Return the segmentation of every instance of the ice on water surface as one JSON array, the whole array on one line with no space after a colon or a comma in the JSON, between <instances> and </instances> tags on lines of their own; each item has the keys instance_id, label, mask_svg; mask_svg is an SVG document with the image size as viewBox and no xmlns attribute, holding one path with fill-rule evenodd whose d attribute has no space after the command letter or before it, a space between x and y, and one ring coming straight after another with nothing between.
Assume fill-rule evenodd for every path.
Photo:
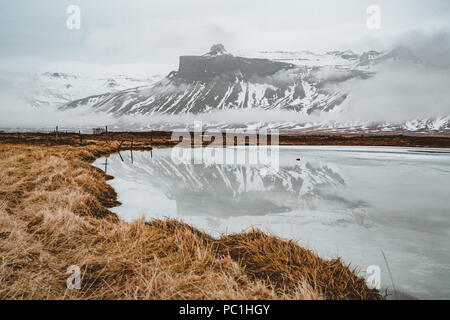
<instances>
[{"instance_id":1,"label":"ice on water surface","mask_svg":"<svg viewBox=\"0 0 450 320\"><path fill-rule=\"evenodd\" d=\"M382 271L381 283L384 288L392 286L381 250L385 253L397 289L419 298L450 298L450 254L447 249L450 238L450 213L448 207L450 184L450 150L383 147L280 147L280 166L278 171L268 170L265 166L215 164L207 161L203 164L179 163L171 159L171 149L156 149L151 152L133 152L133 162L129 151L108 157L108 173L116 178L110 182L118 193L121 206L111 209L128 222L145 215L147 219L169 217L180 219L216 236L243 231L255 227L283 238L297 240L299 244L315 251L324 258L340 257L361 271L361 277L369 265L378 265ZM95 164L104 169L105 160L100 158ZM238 152L255 152L244 148Z\"/></svg>"}]
</instances>

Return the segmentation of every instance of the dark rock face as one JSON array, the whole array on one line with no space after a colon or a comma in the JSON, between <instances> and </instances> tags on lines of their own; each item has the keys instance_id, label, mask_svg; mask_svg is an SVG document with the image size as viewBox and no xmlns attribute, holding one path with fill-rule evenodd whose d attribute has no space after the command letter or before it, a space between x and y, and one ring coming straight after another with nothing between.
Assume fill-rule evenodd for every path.
<instances>
[{"instance_id":1,"label":"dark rock face","mask_svg":"<svg viewBox=\"0 0 450 320\"><path fill-rule=\"evenodd\" d=\"M209 53L211 55L215 55L222 54L226 53L226 51L225 47L221 44L216 44L212 46Z\"/></svg>"},{"instance_id":2,"label":"dark rock face","mask_svg":"<svg viewBox=\"0 0 450 320\"><path fill-rule=\"evenodd\" d=\"M238 57L226 54L225 55L211 56L181 56L180 61L178 75L186 80L199 81L208 81L218 76L222 76L226 78L235 78L236 74L246 80L249 80L255 77L264 77L272 75L282 70L294 69L294 65L286 63L273 61L262 59L254 59Z\"/></svg>"}]
</instances>

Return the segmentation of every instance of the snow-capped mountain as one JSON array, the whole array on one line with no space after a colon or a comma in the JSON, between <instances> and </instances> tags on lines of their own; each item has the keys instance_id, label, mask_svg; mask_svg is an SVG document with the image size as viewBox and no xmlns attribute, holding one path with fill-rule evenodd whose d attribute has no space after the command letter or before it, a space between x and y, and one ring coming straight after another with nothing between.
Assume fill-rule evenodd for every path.
<instances>
[{"instance_id":1,"label":"snow-capped mountain","mask_svg":"<svg viewBox=\"0 0 450 320\"><path fill-rule=\"evenodd\" d=\"M423 63L421 59L415 55L413 51L405 47L396 47L391 50L386 52L379 52L373 50L357 54L351 50L339 51L331 51L321 54L316 53L309 51L263 51L255 53L240 53L240 55L247 57L251 56L294 64L299 66L312 67L337 67L341 69L365 70L374 71L370 68L385 62L394 61L407 61L413 63Z\"/></svg>"},{"instance_id":2,"label":"snow-capped mountain","mask_svg":"<svg viewBox=\"0 0 450 320\"><path fill-rule=\"evenodd\" d=\"M181 56L178 71L170 73L166 78L152 86L132 89L93 96L71 102L62 107L66 109L84 106L119 116L125 114L159 114L202 113L219 110L258 108L269 110L291 110L304 114L310 114L315 111L331 111L345 100L347 93L333 88L329 84L345 81L351 78L364 79L371 76L370 72L352 69L320 67L294 64L292 58L287 62L280 59L252 58L236 56L228 53L220 44L212 47L210 52L202 56ZM328 55L342 59L356 59L354 54L349 52L339 53L334 52Z\"/></svg>"},{"instance_id":3,"label":"snow-capped mountain","mask_svg":"<svg viewBox=\"0 0 450 320\"><path fill-rule=\"evenodd\" d=\"M242 111L251 112L255 110L276 111L289 111L293 114L285 121L255 119L236 121L225 118L206 123L206 127L215 128L273 128L284 130L327 132L379 132L431 132L450 133L449 112L439 113L428 116L406 117L401 121L374 121L370 119L348 120L348 103L363 84L368 83L387 70L398 67L415 70L415 77L420 77L422 72L434 68L421 60L408 48L398 47L386 52L370 51L358 55L350 50L329 52L318 54L308 51L288 52L284 51L260 52L252 56L248 54L231 54L221 45L214 45L208 53L200 56L180 56L179 69L151 85L143 86L131 86L128 82L129 89L119 90L114 81L103 82L108 86L115 88L105 93L93 95L66 103L59 108L64 110L82 107L120 117L124 115L180 115L193 114L212 115L218 112L238 112ZM128 119L126 124L122 121L116 128L139 130L151 128L168 129L190 125L175 120L143 124L142 122L130 123ZM396 90L391 86L402 85L399 81L391 85L384 82L380 87L379 82L376 94L384 95L383 88L391 93ZM366 101L372 99L369 92ZM406 69L399 69L400 75ZM353 108L361 107L356 104Z\"/></svg>"},{"instance_id":4,"label":"snow-capped mountain","mask_svg":"<svg viewBox=\"0 0 450 320\"><path fill-rule=\"evenodd\" d=\"M397 123L383 122L375 122L367 120L351 121L338 121L334 120L322 121L299 121L294 118L289 121L241 121L237 122L224 119L223 121L207 121L203 122L203 130L213 132L220 130L256 130L267 129L271 130L275 129L281 132L303 134L301 133L334 134L338 133L343 134L400 134L404 133L427 134L450 134L450 115L444 116L425 118L416 118ZM131 130L144 132L150 130L167 131L184 129L192 132L195 128L194 123L190 121L184 122L175 120L170 122L165 121L147 122L140 119L134 121L130 120L119 122L110 127L114 130L121 131Z\"/></svg>"},{"instance_id":5,"label":"snow-capped mountain","mask_svg":"<svg viewBox=\"0 0 450 320\"><path fill-rule=\"evenodd\" d=\"M118 92L130 88L145 86L149 86L162 78L162 76L156 76L144 79L131 77L123 75L118 75L98 78L86 76L71 74L60 72L47 72L34 75L32 79L32 92L29 98L30 104L36 107L44 106L59 107L72 101L78 99L93 95L114 92Z\"/></svg>"},{"instance_id":6,"label":"snow-capped mountain","mask_svg":"<svg viewBox=\"0 0 450 320\"><path fill-rule=\"evenodd\" d=\"M407 62L415 64L423 64L423 61L418 57L415 54L411 49L404 47L396 47L390 51L385 53L373 51L366 52L361 55L355 67L361 69L369 69L380 64L391 61L400 61Z\"/></svg>"},{"instance_id":7,"label":"snow-capped mountain","mask_svg":"<svg viewBox=\"0 0 450 320\"><path fill-rule=\"evenodd\" d=\"M352 50L340 51L332 51L322 54L320 54L305 50L306 51L264 51L253 53L238 52L237 54L246 57L254 57L290 63L301 66L314 67L333 66L350 67L356 64L360 56L356 55Z\"/></svg>"},{"instance_id":8,"label":"snow-capped mountain","mask_svg":"<svg viewBox=\"0 0 450 320\"><path fill-rule=\"evenodd\" d=\"M176 114L191 113L196 114L219 110L258 108L266 110L290 110L306 115L319 111L324 112L339 111L337 107L346 99L349 92L344 92L335 85L351 79L364 80L374 75L379 65L392 61L405 61L413 63L422 63L411 50L401 47L396 48L386 53L371 51L359 55L350 50L342 51L331 51L324 54L317 54L307 51L291 52L279 51L258 53L256 58L229 54L222 45L214 45L208 53L202 56L181 56L178 71L170 73L167 77L151 86L129 89L121 91L113 91L103 94L94 95L68 103L61 108L66 109L87 106L97 110L118 116L126 114Z\"/></svg>"}]
</instances>

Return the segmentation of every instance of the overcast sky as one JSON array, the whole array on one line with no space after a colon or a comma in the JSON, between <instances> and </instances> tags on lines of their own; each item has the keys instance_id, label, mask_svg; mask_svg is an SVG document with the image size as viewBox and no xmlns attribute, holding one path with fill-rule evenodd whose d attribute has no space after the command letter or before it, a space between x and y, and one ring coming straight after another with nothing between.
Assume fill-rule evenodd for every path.
<instances>
[{"instance_id":1,"label":"overcast sky","mask_svg":"<svg viewBox=\"0 0 450 320\"><path fill-rule=\"evenodd\" d=\"M67 61L94 64L100 67L107 65L121 66L125 70L144 63L148 66L149 72L167 72L177 67L179 54L204 54L213 43L223 43L228 50L234 52L248 52L264 50L302 50L323 51L348 48L358 51L387 48L397 41L403 42L414 41L421 37L426 45L429 37L445 38L444 46L449 47L448 35L450 16L450 0L369 0L301 0L115 0L0 0L0 69L41 68L60 64ZM71 3L81 7L81 30L71 30L66 29L67 8ZM381 7L381 30L369 30L366 26L367 6L375 4Z\"/></svg>"}]
</instances>

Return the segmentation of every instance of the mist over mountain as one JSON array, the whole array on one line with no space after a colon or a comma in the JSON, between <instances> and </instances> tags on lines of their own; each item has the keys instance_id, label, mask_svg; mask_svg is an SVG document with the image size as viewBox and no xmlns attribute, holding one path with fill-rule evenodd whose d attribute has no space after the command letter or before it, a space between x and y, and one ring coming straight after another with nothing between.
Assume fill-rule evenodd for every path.
<instances>
[{"instance_id":1,"label":"mist over mountain","mask_svg":"<svg viewBox=\"0 0 450 320\"><path fill-rule=\"evenodd\" d=\"M257 108L268 110L272 109L294 111L306 115L318 111L331 111L345 100L347 94L338 90L334 90L327 86L328 83L342 82L352 78L364 79L370 77L370 71L351 69L342 70L338 69L332 70L334 77L323 77L325 68L304 65L278 59L253 58L236 56L228 53L222 45L212 47L207 54L200 56L180 56L179 69L151 87L130 89L116 93L94 96L72 102L64 106L64 109L89 106L96 110L120 116L126 114L174 114L191 113L196 114L222 110ZM341 58L350 63L356 58L352 55L341 54ZM323 57L325 59L338 53L333 53Z\"/></svg>"},{"instance_id":2,"label":"mist over mountain","mask_svg":"<svg viewBox=\"0 0 450 320\"><path fill-rule=\"evenodd\" d=\"M377 132L391 131L446 132L449 128L448 92L445 88L450 73L446 69L438 68L424 61L408 48L400 45L386 52L370 51L357 54L351 50L331 51L321 54L305 51L292 52L282 51L261 52L254 57L245 54L235 55L228 52L222 44L213 46L209 52L198 56L180 56L178 69L153 85L96 95L73 101L62 106L61 110L85 108L121 119L132 116L133 127L143 128L148 127L172 128L181 124L189 126L194 120L202 120L208 125L224 128L265 127L296 130L354 131Z\"/></svg>"},{"instance_id":3,"label":"mist over mountain","mask_svg":"<svg viewBox=\"0 0 450 320\"><path fill-rule=\"evenodd\" d=\"M59 107L72 101L78 99L93 95L111 92L118 92L131 87L146 86L151 85L161 78L161 76L156 76L148 78L140 78L123 75L112 75L105 77L97 77L61 72L46 72L35 74L30 81L31 88L30 96L27 97L33 107L49 106L54 107Z\"/></svg>"},{"instance_id":4,"label":"mist over mountain","mask_svg":"<svg viewBox=\"0 0 450 320\"><path fill-rule=\"evenodd\" d=\"M27 91L28 103L35 107L29 120L21 119L21 123L32 123L38 114L48 113L45 123L49 126L52 121L77 127L92 123L92 119L102 124L108 124L119 130L130 130L169 129L192 126L194 121L203 121L207 128L272 128L310 132L397 132L402 131L450 133L450 119L449 96L446 85L450 79L450 69L436 66L424 60L408 47L398 46L386 52L372 50L358 54L351 50L331 51L321 54L308 51L263 51L256 54L230 53L222 44L215 44L206 54L179 56L178 70L171 72L166 76L154 76L143 79L123 75L95 78L60 72L45 72L35 76L33 86ZM9 104L20 106L23 102ZM52 107L59 110L53 114Z\"/></svg>"}]
</instances>

